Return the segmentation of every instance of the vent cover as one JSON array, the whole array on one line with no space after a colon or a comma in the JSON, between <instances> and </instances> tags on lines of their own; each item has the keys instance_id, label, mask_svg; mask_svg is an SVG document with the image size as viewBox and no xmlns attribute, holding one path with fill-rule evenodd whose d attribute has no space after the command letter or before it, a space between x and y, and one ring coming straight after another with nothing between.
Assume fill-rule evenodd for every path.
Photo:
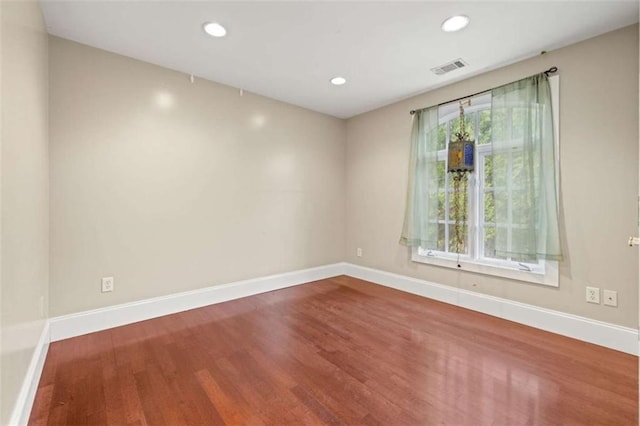
<instances>
[{"instance_id":1,"label":"vent cover","mask_svg":"<svg viewBox=\"0 0 640 426\"><path fill-rule=\"evenodd\" d=\"M455 70L464 67L468 65L467 63L460 58L457 59L450 62L437 67L430 69L437 75L441 75Z\"/></svg>"}]
</instances>

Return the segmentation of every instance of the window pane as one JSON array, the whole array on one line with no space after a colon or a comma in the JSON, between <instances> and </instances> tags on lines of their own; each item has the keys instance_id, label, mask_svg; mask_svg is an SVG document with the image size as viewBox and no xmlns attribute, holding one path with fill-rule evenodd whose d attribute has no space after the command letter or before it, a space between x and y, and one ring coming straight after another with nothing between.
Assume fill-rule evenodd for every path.
<instances>
[{"instance_id":1,"label":"window pane","mask_svg":"<svg viewBox=\"0 0 640 426\"><path fill-rule=\"evenodd\" d=\"M512 203L512 224L526 225L533 224L533 211L532 198L527 190L516 190L511 193Z\"/></svg>"},{"instance_id":2,"label":"window pane","mask_svg":"<svg viewBox=\"0 0 640 426\"><path fill-rule=\"evenodd\" d=\"M465 114L465 128L469 135L469 137L472 141L474 139L475 119L475 113ZM460 120L458 116L457 118L453 119L449 122L450 124L450 140L457 140L456 133L460 132Z\"/></svg>"},{"instance_id":3,"label":"window pane","mask_svg":"<svg viewBox=\"0 0 640 426\"><path fill-rule=\"evenodd\" d=\"M507 119L506 108L499 108L501 109L494 110L491 116L492 125L491 125L493 133L492 136L494 140L504 141L508 138L507 131Z\"/></svg>"},{"instance_id":4,"label":"window pane","mask_svg":"<svg viewBox=\"0 0 640 426\"><path fill-rule=\"evenodd\" d=\"M479 131L477 144L486 144L491 142L491 113L489 109L485 110L479 111Z\"/></svg>"},{"instance_id":5,"label":"window pane","mask_svg":"<svg viewBox=\"0 0 640 426\"><path fill-rule=\"evenodd\" d=\"M522 139L524 135L526 130L531 131L531 129L525 129L528 127L526 122L527 114L527 110L524 108L515 108L515 106L512 110L512 138L517 139Z\"/></svg>"},{"instance_id":6,"label":"window pane","mask_svg":"<svg viewBox=\"0 0 640 426\"><path fill-rule=\"evenodd\" d=\"M449 253L458 253L457 249L456 240L456 233L454 224L449 224ZM467 226L463 224L460 228L463 237L462 245L459 252L461 254L467 254Z\"/></svg>"},{"instance_id":7,"label":"window pane","mask_svg":"<svg viewBox=\"0 0 640 426\"><path fill-rule=\"evenodd\" d=\"M457 139L456 134L459 130L459 118L455 118L449 121L450 131L450 141L453 141Z\"/></svg>"},{"instance_id":8,"label":"window pane","mask_svg":"<svg viewBox=\"0 0 640 426\"><path fill-rule=\"evenodd\" d=\"M497 224L495 228L495 250L504 252L509 250L508 241L509 240L510 228L508 225L503 225ZM499 259L507 259L507 256L499 256L495 253L493 257Z\"/></svg>"},{"instance_id":9,"label":"window pane","mask_svg":"<svg viewBox=\"0 0 640 426\"><path fill-rule=\"evenodd\" d=\"M492 187L500 187L505 188L507 187L508 173L508 155L504 153L495 153L492 157L492 164L491 175Z\"/></svg>"},{"instance_id":10,"label":"window pane","mask_svg":"<svg viewBox=\"0 0 640 426\"><path fill-rule=\"evenodd\" d=\"M485 156L484 157L484 187L487 188L491 188L493 185L493 161L492 157L493 156L487 155Z\"/></svg>"},{"instance_id":11,"label":"window pane","mask_svg":"<svg viewBox=\"0 0 640 426\"><path fill-rule=\"evenodd\" d=\"M472 112L474 113L466 113L465 116L465 127L470 136L471 140L475 140L475 132L476 116L476 112Z\"/></svg>"},{"instance_id":12,"label":"window pane","mask_svg":"<svg viewBox=\"0 0 640 426\"><path fill-rule=\"evenodd\" d=\"M438 220L445 220L445 204L446 200L444 191L440 191L438 194Z\"/></svg>"},{"instance_id":13,"label":"window pane","mask_svg":"<svg viewBox=\"0 0 640 426\"><path fill-rule=\"evenodd\" d=\"M445 232L446 226L443 222L442 224L438 224L438 241L437 250L441 251L445 251L446 247L445 246L445 237L446 239Z\"/></svg>"},{"instance_id":14,"label":"window pane","mask_svg":"<svg viewBox=\"0 0 640 426\"><path fill-rule=\"evenodd\" d=\"M512 181L515 186L523 186L527 184L526 180L527 176L526 170L524 170L524 156L522 152L513 152L512 155Z\"/></svg>"},{"instance_id":15,"label":"window pane","mask_svg":"<svg viewBox=\"0 0 640 426\"><path fill-rule=\"evenodd\" d=\"M523 253L520 256L516 255L512 256L512 261L526 263L535 260L535 253L536 251L534 245L535 237L530 229L518 228L512 228L512 251L515 253Z\"/></svg>"},{"instance_id":16,"label":"window pane","mask_svg":"<svg viewBox=\"0 0 640 426\"><path fill-rule=\"evenodd\" d=\"M484 236L484 256L492 258L495 257L495 226L483 226Z\"/></svg>"},{"instance_id":17,"label":"window pane","mask_svg":"<svg viewBox=\"0 0 640 426\"><path fill-rule=\"evenodd\" d=\"M496 220L495 215L495 205L494 194L491 190L484 193L484 216L483 221L490 223L495 223Z\"/></svg>"},{"instance_id":18,"label":"window pane","mask_svg":"<svg viewBox=\"0 0 640 426\"><path fill-rule=\"evenodd\" d=\"M501 257L497 256L495 252L496 244L496 230L495 226L486 226L482 229L484 229L484 257L488 258L501 259L506 259L506 257Z\"/></svg>"},{"instance_id":19,"label":"window pane","mask_svg":"<svg viewBox=\"0 0 640 426\"><path fill-rule=\"evenodd\" d=\"M438 161L437 164L438 186L439 188L444 189L445 187L445 161L443 160L444 161Z\"/></svg>"},{"instance_id":20,"label":"window pane","mask_svg":"<svg viewBox=\"0 0 640 426\"><path fill-rule=\"evenodd\" d=\"M497 191L493 193L493 203L494 209L493 216L494 222L501 224L505 224L509 223L509 197L507 191Z\"/></svg>"},{"instance_id":21,"label":"window pane","mask_svg":"<svg viewBox=\"0 0 640 426\"><path fill-rule=\"evenodd\" d=\"M438 150L442 150L446 148L446 139L447 127L447 123L443 123L439 125L438 130L438 141L437 148Z\"/></svg>"}]
</instances>

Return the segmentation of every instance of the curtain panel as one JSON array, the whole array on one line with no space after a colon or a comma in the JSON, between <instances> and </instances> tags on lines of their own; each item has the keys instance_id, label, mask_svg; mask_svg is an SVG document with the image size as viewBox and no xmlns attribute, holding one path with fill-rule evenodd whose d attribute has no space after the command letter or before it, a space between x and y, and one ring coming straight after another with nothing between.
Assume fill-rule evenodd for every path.
<instances>
[{"instance_id":1,"label":"curtain panel","mask_svg":"<svg viewBox=\"0 0 640 426\"><path fill-rule=\"evenodd\" d=\"M437 221L438 209L438 177L437 173L438 129L438 105L416 111L413 117L413 124L411 136L407 198L404 222L400 243L409 246L420 246L426 249L437 249L438 225Z\"/></svg>"},{"instance_id":2,"label":"curtain panel","mask_svg":"<svg viewBox=\"0 0 640 426\"><path fill-rule=\"evenodd\" d=\"M491 95L492 173L496 231L495 254L500 257L509 257L515 261L535 261L539 259L562 260L558 219L559 213L557 187L556 165L550 85L546 74L542 73L493 89Z\"/></svg>"}]
</instances>

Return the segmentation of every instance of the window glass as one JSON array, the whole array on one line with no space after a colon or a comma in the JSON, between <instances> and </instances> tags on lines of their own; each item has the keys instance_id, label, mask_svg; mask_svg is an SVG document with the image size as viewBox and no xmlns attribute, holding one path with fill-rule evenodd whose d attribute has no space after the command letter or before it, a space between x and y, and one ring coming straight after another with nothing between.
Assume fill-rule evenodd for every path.
<instances>
[{"instance_id":1,"label":"window glass","mask_svg":"<svg viewBox=\"0 0 640 426\"><path fill-rule=\"evenodd\" d=\"M497 187L501 189L506 188L509 182L508 180L509 170L509 154L505 153L494 153L491 157L491 169L490 176L491 180L488 185L492 187Z\"/></svg>"},{"instance_id":2,"label":"window glass","mask_svg":"<svg viewBox=\"0 0 640 426\"><path fill-rule=\"evenodd\" d=\"M438 128L438 144L437 146L439 150L444 149L446 148L447 140L447 128L448 122L444 123L441 123Z\"/></svg>"},{"instance_id":3,"label":"window glass","mask_svg":"<svg viewBox=\"0 0 640 426\"><path fill-rule=\"evenodd\" d=\"M438 250L443 251L447 250L446 249L445 243L446 239L446 234L445 236L446 228L446 224L442 223L441 223L439 224L438 225Z\"/></svg>"},{"instance_id":4,"label":"window glass","mask_svg":"<svg viewBox=\"0 0 640 426\"><path fill-rule=\"evenodd\" d=\"M490 110L486 109L478 112L479 120L478 138L477 143L480 144L487 144L491 142L491 114Z\"/></svg>"},{"instance_id":5,"label":"window glass","mask_svg":"<svg viewBox=\"0 0 640 426\"><path fill-rule=\"evenodd\" d=\"M511 194L512 214L512 223L518 225L525 225L530 223L533 219L533 208L532 201L525 190L513 190Z\"/></svg>"},{"instance_id":6,"label":"window glass","mask_svg":"<svg viewBox=\"0 0 640 426\"><path fill-rule=\"evenodd\" d=\"M514 107L511 111L511 137L515 139L522 139L526 131L531 131L530 126L527 125L526 118L526 109L522 108Z\"/></svg>"},{"instance_id":7,"label":"window glass","mask_svg":"<svg viewBox=\"0 0 640 426\"><path fill-rule=\"evenodd\" d=\"M444 189L445 187L445 173L446 165L444 160L437 162L438 185L439 189Z\"/></svg>"},{"instance_id":8,"label":"window glass","mask_svg":"<svg viewBox=\"0 0 640 426\"><path fill-rule=\"evenodd\" d=\"M508 117L507 110L503 108L495 110L490 116L491 126L493 130L492 138L501 140L505 140L508 136Z\"/></svg>"},{"instance_id":9,"label":"window glass","mask_svg":"<svg viewBox=\"0 0 640 426\"><path fill-rule=\"evenodd\" d=\"M444 190L438 192L438 220L445 220L445 205L446 201L445 194Z\"/></svg>"},{"instance_id":10,"label":"window glass","mask_svg":"<svg viewBox=\"0 0 640 426\"><path fill-rule=\"evenodd\" d=\"M465 128L471 139L473 139L475 134L475 113L465 114ZM460 118L456 117L450 121L450 140L458 140L456 135L460 130Z\"/></svg>"},{"instance_id":11,"label":"window glass","mask_svg":"<svg viewBox=\"0 0 640 426\"><path fill-rule=\"evenodd\" d=\"M493 191L489 190L485 190L484 195L484 218L483 222L488 223L495 223L496 218L495 217L495 204L494 195Z\"/></svg>"}]
</instances>

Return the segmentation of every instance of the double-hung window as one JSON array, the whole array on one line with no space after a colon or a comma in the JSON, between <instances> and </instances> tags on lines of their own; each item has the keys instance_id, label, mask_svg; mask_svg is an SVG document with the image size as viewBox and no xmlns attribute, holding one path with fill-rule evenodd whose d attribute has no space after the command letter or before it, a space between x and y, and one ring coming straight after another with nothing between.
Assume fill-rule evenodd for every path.
<instances>
[{"instance_id":1,"label":"double-hung window","mask_svg":"<svg viewBox=\"0 0 640 426\"><path fill-rule=\"evenodd\" d=\"M522 125L525 112L518 104L509 105L496 113L491 111L491 91L471 98L470 106L465 107L465 126L468 133L475 142L474 172L469 176L466 193L456 193L453 188L453 176L447 172L447 148L450 141L454 140L460 124L457 102L439 106L438 112L437 169L437 217L428 218L431 224L437 223L437 245L428 249L414 245L412 256L414 261L553 286L558 286L558 267L556 261L520 256L513 253L512 247L520 247L527 244L530 231L522 219L533 213L534 207L524 188L532 182L523 179L523 168L529 158L523 154L521 142L525 132L532 130ZM466 199L467 210L466 221L458 224L465 239L458 253L455 241L456 196ZM558 77L551 77L550 82L554 114L556 153L555 158L557 163L558 107ZM506 247L510 255L502 254L496 250L497 242L499 247Z\"/></svg>"}]
</instances>

